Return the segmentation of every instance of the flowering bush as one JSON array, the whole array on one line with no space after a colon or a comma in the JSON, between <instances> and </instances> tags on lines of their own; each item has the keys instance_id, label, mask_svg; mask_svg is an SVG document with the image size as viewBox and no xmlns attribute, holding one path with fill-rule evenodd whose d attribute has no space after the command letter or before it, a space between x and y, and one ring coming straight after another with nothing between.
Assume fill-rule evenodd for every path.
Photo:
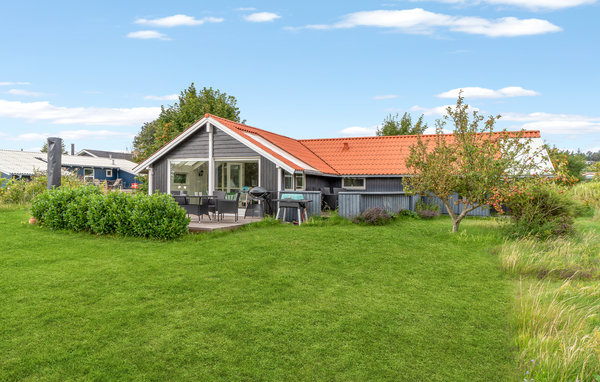
<instances>
[{"instance_id":1,"label":"flowering bush","mask_svg":"<svg viewBox=\"0 0 600 382\"><path fill-rule=\"evenodd\" d=\"M506 213L510 215L514 224L509 229L509 233L513 236L533 236L542 239L551 237L568 235L574 232L573 218L578 212L578 205L566 193L564 187L546 179L533 178L514 181L511 186L501 192L497 190L490 200L492 205L500 215Z\"/></svg>"},{"instance_id":2,"label":"flowering bush","mask_svg":"<svg viewBox=\"0 0 600 382\"><path fill-rule=\"evenodd\" d=\"M377 207L373 207L366 210L358 216L353 219L354 223L359 223L370 225L384 225L390 223L392 220L392 216L388 212L381 208Z\"/></svg>"},{"instance_id":3,"label":"flowering bush","mask_svg":"<svg viewBox=\"0 0 600 382\"><path fill-rule=\"evenodd\" d=\"M431 219L440 216L440 205L433 203L429 203L419 200L416 204L415 209L418 215L422 218L427 219Z\"/></svg>"}]
</instances>

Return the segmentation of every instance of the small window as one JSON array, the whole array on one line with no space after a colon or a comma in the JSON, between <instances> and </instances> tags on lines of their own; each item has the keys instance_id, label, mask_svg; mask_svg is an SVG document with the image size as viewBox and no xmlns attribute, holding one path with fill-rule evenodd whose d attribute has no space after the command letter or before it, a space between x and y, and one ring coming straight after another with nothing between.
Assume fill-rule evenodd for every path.
<instances>
[{"instance_id":1,"label":"small window","mask_svg":"<svg viewBox=\"0 0 600 382\"><path fill-rule=\"evenodd\" d=\"M304 174L296 174L295 179L296 177L296 190L304 190L305 186L304 183Z\"/></svg>"},{"instance_id":2,"label":"small window","mask_svg":"<svg viewBox=\"0 0 600 382\"><path fill-rule=\"evenodd\" d=\"M106 169L106 177L109 178L113 176L113 170L111 169Z\"/></svg>"},{"instance_id":3,"label":"small window","mask_svg":"<svg viewBox=\"0 0 600 382\"><path fill-rule=\"evenodd\" d=\"M293 178L292 174L286 172L284 175L284 189L287 190L293 190Z\"/></svg>"},{"instance_id":4,"label":"small window","mask_svg":"<svg viewBox=\"0 0 600 382\"><path fill-rule=\"evenodd\" d=\"M84 182L89 182L93 181L94 177L94 169L90 168L85 168L84 171Z\"/></svg>"},{"instance_id":5,"label":"small window","mask_svg":"<svg viewBox=\"0 0 600 382\"><path fill-rule=\"evenodd\" d=\"M342 179L342 188L347 189L365 189L365 178L351 177L347 177Z\"/></svg>"},{"instance_id":6,"label":"small window","mask_svg":"<svg viewBox=\"0 0 600 382\"><path fill-rule=\"evenodd\" d=\"M186 184L187 182L187 174L183 173L175 173L173 177L173 182L179 184Z\"/></svg>"}]
</instances>

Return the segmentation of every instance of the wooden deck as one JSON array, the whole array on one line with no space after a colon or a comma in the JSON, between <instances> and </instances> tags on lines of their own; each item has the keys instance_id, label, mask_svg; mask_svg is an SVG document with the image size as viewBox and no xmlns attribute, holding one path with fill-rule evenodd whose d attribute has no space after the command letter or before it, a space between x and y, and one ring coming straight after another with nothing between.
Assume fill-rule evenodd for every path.
<instances>
[{"instance_id":1,"label":"wooden deck","mask_svg":"<svg viewBox=\"0 0 600 382\"><path fill-rule=\"evenodd\" d=\"M190 232L210 232L218 230L233 230L242 226L263 220L257 217L244 219L244 209L240 209L238 215L238 221L236 222L233 214L225 214L224 218L217 222L214 218L210 220L204 215L202 220L198 221L198 217L194 215L190 216L191 220L188 226Z\"/></svg>"}]
</instances>

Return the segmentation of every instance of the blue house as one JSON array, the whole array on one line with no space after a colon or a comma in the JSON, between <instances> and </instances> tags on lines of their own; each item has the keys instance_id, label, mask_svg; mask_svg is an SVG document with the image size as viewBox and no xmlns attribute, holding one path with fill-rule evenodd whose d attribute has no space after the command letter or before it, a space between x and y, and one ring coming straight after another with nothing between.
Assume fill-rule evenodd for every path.
<instances>
[{"instance_id":1,"label":"blue house","mask_svg":"<svg viewBox=\"0 0 600 382\"><path fill-rule=\"evenodd\" d=\"M125 159L118 159L99 157L84 156L62 155L62 167L63 171L72 173L80 177L85 181L93 182L94 180L102 182L107 181L110 185L120 179L120 188L131 189L131 184L135 182L135 175L132 170L137 164L133 162ZM43 153L6 150L0 150L0 177L5 178L30 178L37 172L45 172L47 169L47 154Z\"/></svg>"}]
</instances>

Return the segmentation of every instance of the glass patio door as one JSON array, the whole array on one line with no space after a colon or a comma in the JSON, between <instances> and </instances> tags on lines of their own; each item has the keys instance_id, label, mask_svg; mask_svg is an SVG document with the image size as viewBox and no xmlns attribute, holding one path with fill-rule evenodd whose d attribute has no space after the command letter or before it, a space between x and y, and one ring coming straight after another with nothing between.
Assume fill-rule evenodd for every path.
<instances>
[{"instance_id":1,"label":"glass patio door","mask_svg":"<svg viewBox=\"0 0 600 382\"><path fill-rule=\"evenodd\" d=\"M228 193L241 191L243 180L242 176L243 172L243 167L242 163L223 162L217 165L217 190L224 191Z\"/></svg>"}]
</instances>

